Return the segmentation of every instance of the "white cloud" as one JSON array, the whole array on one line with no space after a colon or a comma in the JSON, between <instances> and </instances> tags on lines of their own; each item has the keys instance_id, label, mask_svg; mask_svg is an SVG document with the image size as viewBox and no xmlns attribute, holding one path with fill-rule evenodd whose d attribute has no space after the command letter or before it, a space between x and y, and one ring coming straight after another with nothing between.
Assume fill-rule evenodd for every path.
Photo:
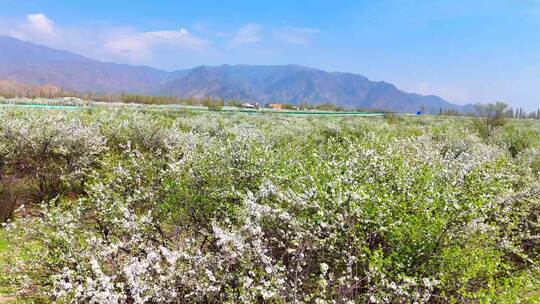
<instances>
[{"instance_id":1,"label":"white cloud","mask_svg":"<svg viewBox=\"0 0 540 304\"><path fill-rule=\"evenodd\" d=\"M211 41L197 37L189 32L185 28L178 31L173 31L167 30L159 31L139 32L135 31L126 33L122 33L105 41L105 48L114 55L123 56L133 59L142 59L150 57L155 49L191 50L199 50L204 49L211 45Z\"/></svg>"},{"instance_id":2,"label":"white cloud","mask_svg":"<svg viewBox=\"0 0 540 304\"><path fill-rule=\"evenodd\" d=\"M42 13L39 13L35 14L31 14L27 15L27 22L26 26L32 30L39 33L48 34L53 34L54 32L54 22Z\"/></svg>"},{"instance_id":3,"label":"white cloud","mask_svg":"<svg viewBox=\"0 0 540 304\"><path fill-rule=\"evenodd\" d=\"M48 41L52 39L57 39L60 35L59 31L55 27L53 20L52 20L42 13L36 13L27 15L25 20L17 24L11 26L8 30L3 30L9 35L22 40L34 41L40 43Z\"/></svg>"},{"instance_id":4,"label":"white cloud","mask_svg":"<svg viewBox=\"0 0 540 304\"><path fill-rule=\"evenodd\" d=\"M260 30L261 30L260 26L254 23L249 23L239 29L234 35L232 39L229 43L229 47L235 47L243 45L256 43L261 41Z\"/></svg>"},{"instance_id":5,"label":"white cloud","mask_svg":"<svg viewBox=\"0 0 540 304\"><path fill-rule=\"evenodd\" d=\"M273 33L273 36L276 41L292 44L302 45L307 44L310 42L314 35L321 33L318 29L306 28L287 27L287 28L282 29Z\"/></svg>"},{"instance_id":6,"label":"white cloud","mask_svg":"<svg viewBox=\"0 0 540 304\"><path fill-rule=\"evenodd\" d=\"M178 31L162 31L146 32L141 35L150 42L154 44L158 44L162 43L192 48L202 48L206 47L211 44L210 41L195 36L183 28Z\"/></svg>"},{"instance_id":7,"label":"white cloud","mask_svg":"<svg viewBox=\"0 0 540 304\"><path fill-rule=\"evenodd\" d=\"M179 51L195 53L213 46L211 41L197 36L183 28L176 30L141 31L131 27L123 27L103 25L76 27L66 27L56 26L54 21L42 13L28 14L24 20L13 19L9 20L0 20L0 34L11 36L23 40L54 48L67 50L93 58L108 61L142 64L152 64L161 52L168 52L173 53Z\"/></svg>"},{"instance_id":8,"label":"white cloud","mask_svg":"<svg viewBox=\"0 0 540 304\"><path fill-rule=\"evenodd\" d=\"M287 46L277 43L279 39L293 43L299 44L307 42L309 37L317 34L318 30L306 28L286 28L277 35L277 39L270 39L265 41L262 28L258 23L248 23L241 27L228 31L216 31L203 23L194 23L192 32L185 28L176 29L162 28L151 31L145 31L128 25L124 26L112 25L104 22L80 26L67 26L56 22L44 13L38 12L28 15L24 18L10 17L0 17L0 35L7 35L23 40L53 48L70 51L91 58L111 62L148 65L166 69L172 69L200 64L219 64L227 62L266 62L274 60L279 53L284 51Z\"/></svg>"}]
</instances>

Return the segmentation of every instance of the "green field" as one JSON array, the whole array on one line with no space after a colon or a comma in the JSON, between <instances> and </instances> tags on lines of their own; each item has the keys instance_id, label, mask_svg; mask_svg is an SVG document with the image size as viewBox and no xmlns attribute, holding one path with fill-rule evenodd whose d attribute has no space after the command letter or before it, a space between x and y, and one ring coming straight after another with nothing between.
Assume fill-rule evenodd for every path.
<instances>
[{"instance_id":1,"label":"green field","mask_svg":"<svg viewBox=\"0 0 540 304\"><path fill-rule=\"evenodd\" d=\"M2 99L0 96L0 107L15 108L33 108L46 109L69 110L84 110L100 108L104 109L117 108L138 109L173 112L178 111L207 112L215 112L237 114L235 113L254 114L264 114L269 115L274 114L281 115L304 116L381 116L385 113L374 111L332 111L310 110L276 110L265 108L253 109L225 106L217 110L211 110L204 106L178 105L146 105L134 103L115 103L109 102L81 101L75 102L71 101L43 99Z\"/></svg>"},{"instance_id":2,"label":"green field","mask_svg":"<svg viewBox=\"0 0 540 304\"><path fill-rule=\"evenodd\" d=\"M540 121L530 120L511 120L488 136L480 136L473 118L441 116L272 115L141 106L127 107L91 107L70 109L0 106L0 203L16 210L0 232L0 295L17 297L19 302L36 303L510 303L535 303L540 299Z\"/></svg>"}]
</instances>

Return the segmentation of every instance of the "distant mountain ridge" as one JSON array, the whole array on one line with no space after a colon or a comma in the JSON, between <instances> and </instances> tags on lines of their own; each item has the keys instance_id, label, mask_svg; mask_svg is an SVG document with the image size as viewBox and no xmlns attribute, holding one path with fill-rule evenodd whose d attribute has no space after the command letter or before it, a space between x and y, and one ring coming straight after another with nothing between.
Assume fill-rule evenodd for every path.
<instances>
[{"instance_id":1,"label":"distant mountain ridge","mask_svg":"<svg viewBox=\"0 0 540 304\"><path fill-rule=\"evenodd\" d=\"M106 63L90 59L70 52L53 49L18 40L10 37L0 36L0 79L36 85L54 85L69 91L78 91L82 92L89 91L108 92L115 93L124 91L131 92L150 93L166 81L170 73L149 67L110 63Z\"/></svg>"},{"instance_id":2,"label":"distant mountain ridge","mask_svg":"<svg viewBox=\"0 0 540 304\"><path fill-rule=\"evenodd\" d=\"M120 92L162 95L171 95L183 97L200 97L207 96L245 101L274 102L297 104L304 101L313 104L333 103L348 108L376 109L403 112L415 112L424 107L428 112L450 109L461 111L470 111L473 107L453 104L437 96L427 96L405 92L388 83L371 81L363 76L349 73L329 72L297 65L277 65L273 66L251 65L225 65L214 67L202 66L191 69L168 72L145 66L138 66L102 62L69 52L40 46L8 37L0 36L0 80L6 80L33 85L54 85L68 91L114 93Z\"/></svg>"}]
</instances>

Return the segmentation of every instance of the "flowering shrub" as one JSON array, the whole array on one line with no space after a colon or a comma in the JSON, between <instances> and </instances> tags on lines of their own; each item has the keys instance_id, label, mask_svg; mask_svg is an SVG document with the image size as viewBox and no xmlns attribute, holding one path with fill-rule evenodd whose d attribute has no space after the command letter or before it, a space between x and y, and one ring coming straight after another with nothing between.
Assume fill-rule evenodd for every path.
<instances>
[{"instance_id":1,"label":"flowering shrub","mask_svg":"<svg viewBox=\"0 0 540 304\"><path fill-rule=\"evenodd\" d=\"M11 213L20 205L32 201L37 202L48 201L58 195L72 195L77 192L83 191L87 173L97 166L99 157L107 150L106 141L99 133L99 131L93 123L85 123L78 117L74 117L65 113L57 113L49 115L40 115L36 112L22 112L0 111L0 190L0 205L0 221L11 217Z\"/></svg>"},{"instance_id":2,"label":"flowering shrub","mask_svg":"<svg viewBox=\"0 0 540 304\"><path fill-rule=\"evenodd\" d=\"M33 172L51 170L77 195L57 192L35 208L35 216L20 216L6 227L19 254L7 273L15 285L61 303L412 303L513 302L527 299L540 285L539 216L540 212L539 151L534 144L524 146L515 154L500 140L486 141L453 121L429 124L405 120L388 124L380 118L289 118L245 115L145 113L110 110L67 114L60 112L20 112L5 110L0 123L1 133L10 135L0 141L0 157L8 173L25 175L26 162ZM50 134L56 134L50 153L43 154L41 161L30 161L30 157ZM77 190L71 184L84 179Z\"/></svg>"}]
</instances>

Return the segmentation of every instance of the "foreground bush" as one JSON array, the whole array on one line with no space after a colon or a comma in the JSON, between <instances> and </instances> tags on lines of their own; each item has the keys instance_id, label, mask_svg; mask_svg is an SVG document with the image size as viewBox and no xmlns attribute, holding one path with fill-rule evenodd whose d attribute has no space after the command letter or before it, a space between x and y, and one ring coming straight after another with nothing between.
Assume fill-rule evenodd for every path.
<instances>
[{"instance_id":1,"label":"foreground bush","mask_svg":"<svg viewBox=\"0 0 540 304\"><path fill-rule=\"evenodd\" d=\"M405 303L514 302L528 299L539 287L540 172L535 164L540 157L535 145L520 145L515 154L510 147L515 140L487 142L452 121L437 127L411 124L387 125L381 119L303 118L204 115L172 117L163 115L106 111L71 116L51 129L61 132L72 118L79 122L80 136L76 143L92 143L91 162L78 160L80 176L70 170L58 171L69 181L82 177L85 182L71 195L61 193L34 208L35 216L20 217L7 227L18 257L6 273L20 290L45 295L54 301L84 303L299 303ZM31 120L48 119L55 121L66 114L33 112ZM2 154L7 172L16 172L15 154ZM75 137L65 136L65 154L69 155L81 147L70 143ZM23 118L7 112L11 125ZM4 141L2 149L13 150L14 142ZM53 157L42 160L56 162Z\"/></svg>"}]
</instances>

